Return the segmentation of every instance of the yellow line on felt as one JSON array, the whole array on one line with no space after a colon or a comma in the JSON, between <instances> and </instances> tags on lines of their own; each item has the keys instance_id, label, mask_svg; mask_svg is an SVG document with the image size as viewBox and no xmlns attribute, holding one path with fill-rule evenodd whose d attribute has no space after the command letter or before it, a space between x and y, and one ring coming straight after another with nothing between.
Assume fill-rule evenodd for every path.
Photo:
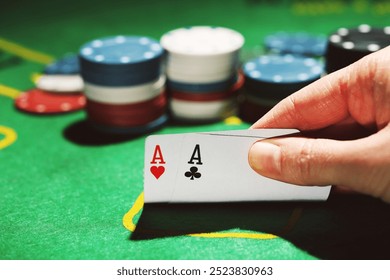
<instances>
[{"instance_id":1,"label":"yellow line on felt","mask_svg":"<svg viewBox=\"0 0 390 280\"><path fill-rule=\"evenodd\" d=\"M0 150L5 148L15 142L17 138L17 136L16 132L12 129L4 126L0 126L0 134L2 134L6 137L4 139L0 140Z\"/></svg>"},{"instance_id":2,"label":"yellow line on felt","mask_svg":"<svg viewBox=\"0 0 390 280\"><path fill-rule=\"evenodd\" d=\"M9 97L13 99L17 97L21 94L21 91L18 90L4 85L2 84L0 84L0 95L3 95Z\"/></svg>"},{"instance_id":3,"label":"yellow line on felt","mask_svg":"<svg viewBox=\"0 0 390 280\"><path fill-rule=\"evenodd\" d=\"M54 59L55 58L51 56L40 52L29 49L23 46L9 41L3 38L0 38L0 49L1 49L7 52L23 58L29 60L43 64L47 64L51 63Z\"/></svg>"},{"instance_id":4,"label":"yellow line on felt","mask_svg":"<svg viewBox=\"0 0 390 280\"><path fill-rule=\"evenodd\" d=\"M123 220L123 224L125 228L132 232L135 230L136 226L133 221L134 217L142 210L144 201L144 198L143 191L138 197L130 210L124 215Z\"/></svg>"},{"instance_id":5,"label":"yellow line on felt","mask_svg":"<svg viewBox=\"0 0 390 280\"><path fill-rule=\"evenodd\" d=\"M205 233L189 234L187 235L192 237L215 238L237 238L258 239L273 239L279 237L272 234L254 233L232 232L225 233L221 232L215 232L213 233ZM143 191L138 197L129 211L124 215L123 220L123 224L125 228L134 233L136 226L133 221L134 217L142 210L144 201Z\"/></svg>"}]
</instances>

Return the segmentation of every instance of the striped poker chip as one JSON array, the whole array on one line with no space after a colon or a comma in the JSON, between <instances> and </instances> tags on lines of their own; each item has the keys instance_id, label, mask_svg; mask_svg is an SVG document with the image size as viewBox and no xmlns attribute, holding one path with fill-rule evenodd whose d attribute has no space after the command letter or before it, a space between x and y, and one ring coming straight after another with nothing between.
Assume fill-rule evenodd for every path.
<instances>
[{"instance_id":1,"label":"striped poker chip","mask_svg":"<svg viewBox=\"0 0 390 280\"><path fill-rule=\"evenodd\" d=\"M15 107L20 110L25 112L37 114L55 114L66 113L75 111L83 109L86 103L85 96L81 93L67 94L59 95L55 93L46 92L39 89L32 89L22 94L15 99Z\"/></svg>"},{"instance_id":2,"label":"striped poker chip","mask_svg":"<svg viewBox=\"0 0 390 280\"><path fill-rule=\"evenodd\" d=\"M292 55L265 55L259 57L244 64L243 69L245 76L256 81L265 82L276 84L291 84L312 81L319 78L323 72L323 68L320 62L312 58L301 57Z\"/></svg>"},{"instance_id":3,"label":"striped poker chip","mask_svg":"<svg viewBox=\"0 0 390 280\"><path fill-rule=\"evenodd\" d=\"M246 62L243 66L243 72L245 76L245 89L248 94L258 96L265 99L276 100L280 100L318 79L320 78L324 71L324 67L322 62L313 58L292 55L288 54L289 55L264 55Z\"/></svg>"},{"instance_id":4,"label":"striped poker chip","mask_svg":"<svg viewBox=\"0 0 390 280\"><path fill-rule=\"evenodd\" d=\"M99 65L105 64L108 65L122 65L140 63L162 56L163 50L158 42L145 36L131 36L117 35L119 36L114 36L96 39L88 43L81 47L80 54L82 60L86 60Z\"/></svg>"},{"instance_id":5,"label":"striped poker chip","mask_svg":"<svg viewBox=\"0 0 390 280\"><path fill-rule=\"evenodd\" d=\"M380 27L381 28L371 26L366 24L363 24L355 28L340 28L329 36L326 53L326 71L329 73L338 70L355 62L365 56L386 47L390 45L390 26Z\"/></svg>"},{"instance_id":6,"label":"striped poker chip","mask_svg":"<svg viewBox=\"0 0 390 280\"><path fill-rule=\"evenodd\" d=\"M151 82L157 79L161 73L161 64L164 51L159 42L151 38L143 36L129 36L120 35L96 39L83 45L79 51L80 67L80 71L83 78L88 83L105 86L132 86Z\"/></svg>"},{"instance_id":7,"label":"striped poker chip","mask_svg":"<svg viewBox=\"0 0 390 280\"><path fill-rule=\"evenodd\" d=\"M165 77L163 74L159 79L150 83L135 86L117 87L103 86L91 84L86 82L84 85L84 92L89 100L109 104L121 104L136 103L146 101L155 98L165 90Z\"/></svg>"}]
</instances>

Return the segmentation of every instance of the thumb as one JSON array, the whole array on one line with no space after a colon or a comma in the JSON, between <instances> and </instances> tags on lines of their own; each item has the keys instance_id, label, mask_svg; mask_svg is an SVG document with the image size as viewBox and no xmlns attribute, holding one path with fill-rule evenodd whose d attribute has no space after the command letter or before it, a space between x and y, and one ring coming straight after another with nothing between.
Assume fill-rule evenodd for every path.
<instances>
[{"instance_id":1,"label":"thumb","mask_svg":"<svg viewBox=\"0 0 390 280\"><path fill-rule=\"evenodd\" d=\"M366 138L350 141L339 141L327 139L315 139L299 137L277 138L262 140L254 143L249 152L249 165L258 173L266 177L289 183L300 185L342 185L355 191L380 197L390 203L390 152L388 146L390 142L390 132L388 128Z\"/></svg>"}]
</instances>

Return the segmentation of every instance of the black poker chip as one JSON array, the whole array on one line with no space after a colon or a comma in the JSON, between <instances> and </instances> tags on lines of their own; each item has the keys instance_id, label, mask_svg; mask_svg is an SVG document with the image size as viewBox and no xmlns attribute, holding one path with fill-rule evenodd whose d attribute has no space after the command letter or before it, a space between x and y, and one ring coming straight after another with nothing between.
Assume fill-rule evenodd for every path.
<instances>
[{"instance_id":1,"label":"black poker chip","mask_svg":"<svg viewBox=\"0 0 390 280\"><path fill-rule=\"evenodd\" d=\"M325 58L326 58L326 72L333 72L345 67L357 61L363 57L390 45L390 26L378 28L379 27L372 27L366 24L362 24L356 28L340 28L334 33L329 36L327 46Z\"/></svg>"}]
</instances>

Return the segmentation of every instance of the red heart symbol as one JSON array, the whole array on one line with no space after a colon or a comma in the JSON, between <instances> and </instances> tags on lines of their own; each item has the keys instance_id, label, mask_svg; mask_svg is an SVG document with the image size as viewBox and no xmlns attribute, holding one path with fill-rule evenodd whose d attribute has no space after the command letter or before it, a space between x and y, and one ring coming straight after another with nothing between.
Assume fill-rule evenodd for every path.
<instances>
[{"instance_id":1,"label":"red heart symbol","mask_svg":"<svg viewBox=\"0 0 390 280\"><path fill-rule=\"evenodd\" d=\"M151 166L150 170L153 175L154 175L156 179L160 179L159 178L165 171L165 170L164 166Z\"/></svg>"}]
</instances>

